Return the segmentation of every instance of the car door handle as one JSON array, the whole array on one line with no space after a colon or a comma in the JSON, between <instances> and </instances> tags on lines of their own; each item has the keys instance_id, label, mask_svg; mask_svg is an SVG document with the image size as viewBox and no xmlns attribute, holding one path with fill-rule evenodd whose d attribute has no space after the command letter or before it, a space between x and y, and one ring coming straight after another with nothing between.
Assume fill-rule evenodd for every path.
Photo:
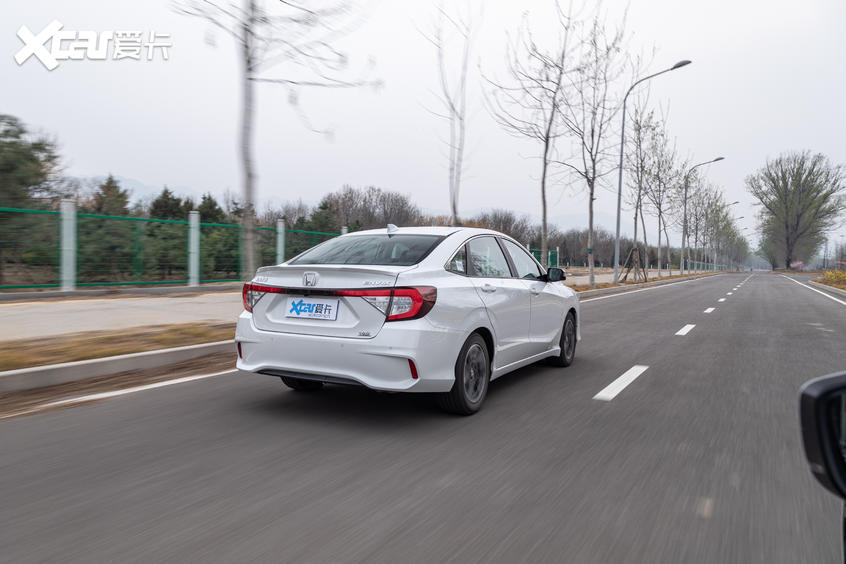
<instances>
[{"instance_id":1,"label":"car door handle","mask_svg":"<svg viewBox=\"0 0 846 564\"><path fill-rule=\"evenodd\" d=\"M539 295L542 291L541 289L530 289L530 293L535 296Z\"/></svg>"},{"instance_id":2,"label":"car door handle","mask_svg":"<svg viewBox=\"0 0 846 564\"><path fill-rule=\"evenodd\" d=\"M490 284L485 283L481 288L482 291L488 293L492 293L496 291L496 287Z\"/></svg>"}]
</instances>

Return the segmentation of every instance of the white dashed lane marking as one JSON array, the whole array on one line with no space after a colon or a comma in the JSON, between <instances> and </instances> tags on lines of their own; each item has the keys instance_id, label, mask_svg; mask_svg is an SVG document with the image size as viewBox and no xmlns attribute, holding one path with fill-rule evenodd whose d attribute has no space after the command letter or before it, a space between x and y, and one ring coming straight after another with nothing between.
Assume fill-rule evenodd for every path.
<instances>
[{"instance_id":1,"label":"white dashed lane marking","mask_svg":"<svg viewBox=\"0 0 846 564\"><path fill-rule=\"evenodd\" d=\"M725 302L726 300L726 298L722 298L718 299L718 302Z\"/></svg>"},{"instance_id":2,"label":"white dashed lane marking","mask_svg":"<svg viewBox=\"0 0 846 564\"><path fill-rule=\"evenodd\" d=\"M676 335L683 336L688 334L696 325L694 324L687 324L674 334Z\"/></svg>"},{"instance_id":3,"label":"white dashed lane marking","mask_svg":"<svg viewBox=\"0 0 846 564\"><path fill-rule=\"evenodd\" d=\"M706 309L705 308L704 313L710 313L714 311L715 309L714 307L710 307Z\"/></svg>"},{"instance_id":4,"label":"white dashed lane marking","mask_svg":"<svg viewBox=\"0 0 846 564\"><path fill-rule=\"evenodd\" d=\"M593 399L603 401L610 401L614 398L646 370L649 368L645 365L635 365L624 373L594 396Z\"/></svg>"}]
</instances>

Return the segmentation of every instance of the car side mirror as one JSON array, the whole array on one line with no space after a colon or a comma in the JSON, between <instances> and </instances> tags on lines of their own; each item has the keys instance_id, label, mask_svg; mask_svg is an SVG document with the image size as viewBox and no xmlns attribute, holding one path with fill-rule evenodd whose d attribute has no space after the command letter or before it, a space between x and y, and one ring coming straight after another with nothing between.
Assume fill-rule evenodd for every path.
<instances>
[{"instance_id":1,"label":"car side mirror","mask_svg":"<svg viewBox=\"0 0 846 564\"><path fill-rule=\"evenodd\" d=\"M556 282L566 280L566 277L563 269L556 267L550 267L547 272L546 277L546 282Z\"/></svg>"},{"instance_id":2,"label":"car side mirror","mask_svg":"<svg viewBox=\"0 0 846 564\"><path fill-rule=\"evenodd\" d=\"M802 437L806 458L810 466L811 471L821 485L839 497L846 499L846 420L846 372L840 372L805 382L800 391L800 420Z\"/></svg>"}]
</instances>

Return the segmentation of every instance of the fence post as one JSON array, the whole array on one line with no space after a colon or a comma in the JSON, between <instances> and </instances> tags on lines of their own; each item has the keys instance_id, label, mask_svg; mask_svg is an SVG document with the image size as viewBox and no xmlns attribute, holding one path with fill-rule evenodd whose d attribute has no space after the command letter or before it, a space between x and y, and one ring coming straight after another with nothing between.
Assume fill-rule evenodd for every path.
<instances>
[{"instance_id":1,"label":"fence post","mask_svg":"<svg viewBox=\"0 0 846 564\"><path fill-rule=\"evenodd\" d=\"M344 235L348 233L349 231L347 226L342 226L341 229L341 235Z\"/></svg>"},{"instance_id":2,"label":"fence post","mask_svg":"<svg viewBox=\"0 0 846 564\"><path fill-rule=\"evenodd\" d=\"M276 220L276 260L277 264L282 264L285 260L285 218L283 217Z\"/></svg>"},{"instance_id":3,"label":"fence post","mask_svg":"<svg viewBox=\"0 0 846 564\"><path fill-rule=\"evenodd\" d=\"M199 263L200 255L199 251L200 241L200 218L199 211L194 210L189 212L189 233L188 242L189 246L188 261L188 286L194 287L199 285Z\"/></svg>"},{"instance_id":4,"label":"fence post","mask_svg":"<svg viewBox=\"0 0 846 564\"><path fill-rule=\"evenodd\" d=\"M61 235L61 247L60 278L62 291L75 291L77 253L76 228L76 212L74 200L62 199L60 207Z\"/></svg>"},{"instance_id":5,"label":"fence post","mask_svg":"<svg viewBox=\"0 0 846 564\"><path fill-rule=\"evenodd\" d=\"M554 266L559 267L560 265L560 246L557 246L556 249L556 265Z\"/></svg>"}]
</instances>

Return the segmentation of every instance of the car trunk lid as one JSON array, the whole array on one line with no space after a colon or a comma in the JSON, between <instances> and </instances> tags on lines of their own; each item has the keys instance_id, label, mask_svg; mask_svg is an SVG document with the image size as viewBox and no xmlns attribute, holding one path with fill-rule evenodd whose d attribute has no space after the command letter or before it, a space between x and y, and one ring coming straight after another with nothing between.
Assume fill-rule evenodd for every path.
<instances>
[{"instance_id":1,"label":"car trunk lid","mask_svg":"<svg viewBox=\"0 0 846 564\"><path fill-rule=\"evenodd\" d=\"M415 267L405 266L298 265L297 265L280 265L259 269L252 283L282 291L264 293L253 306L253 321L257 329L268 331L309 335L329 336L366 339L376 336L385 322L386 314L378 308L378 299L346 294L351 290L389 290L394 288L398 274Z\"/></svg>"}]
</instances>

